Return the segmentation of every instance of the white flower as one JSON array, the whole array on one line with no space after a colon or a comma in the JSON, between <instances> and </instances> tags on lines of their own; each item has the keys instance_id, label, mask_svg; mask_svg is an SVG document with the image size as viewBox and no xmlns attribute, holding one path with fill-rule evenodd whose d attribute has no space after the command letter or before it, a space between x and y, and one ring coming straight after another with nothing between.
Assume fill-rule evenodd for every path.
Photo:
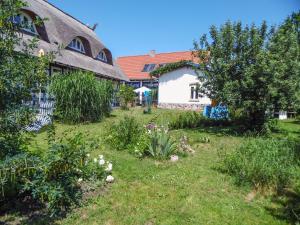
<instances>
[{"instance_id":1,"label":"white flower","mask_svg":"<svg viewBox=\"0 0 300 225\"><path fill-rule=\"evenodd\" d=\"M104 170L108 172L112 171L112 165L113 167L112 163L109 163L106 169Z\"/></svg>"},{"instance_id":2,"label":"white flower","mask_svg":"<svg viewBox=\"0 0 300 225\"><path fill-rule=\"evenodd\" d=\"M78 183L82 182L83 180L84 179L80 178L78 179Z\"/></svg>"},{"instance_id":3,"label":"white flower","mask_svg":"<svg viewBox=\"0 0 300 225\"><path fill-rule=\"evenodd\" d=\"M98 159L97 161L97 158L94 158L94 162L97 163Z\"/></svg>"},{"instance_id":4,"label":"white flower","mask_svg":"<svg viewBox=\"0 0 300 225\"><path fill-rule=\"evenodd\" d=\"M88 157L90 157L90 154L85 155Z\"/></svg>"},{"instance_id":5,"label":"white flower","mask_svg":"<svg viewBox=\"0 0 300 225\"><path fill-rule=\"evenodd\" d=\"M100 167L101 166L105 164L105 160L104 159L100 159L99 162Z\"/></svg>"},{"instance_id":6,"label":"white flower","mask_svg":"<svg viewBox=\"0 0 300 225\"><path fill-rule=\"evenodd\" d=\"M148 133L149 134L151 134L151 130L149 128Z\"/></svg>"},{"instance_id":7,"label":"white flower","mask_svg":"<svg viewBox=\"0 0 300 225\"><path fill-rule=\"evenodd\" d=\"M112 183L114 181L114 177L110 175L108 177L107 175L106 182Z\"/></svg>"},{"instance_id":8,"label":"white flower","mask_svg":"<svg viewBox=\"0 0 300 225\"><path fill-rule=\"evenodd\" d=\"M99 159L104 159L104 156L103 155L99 155Z\"/></svg>"}]
</instances>

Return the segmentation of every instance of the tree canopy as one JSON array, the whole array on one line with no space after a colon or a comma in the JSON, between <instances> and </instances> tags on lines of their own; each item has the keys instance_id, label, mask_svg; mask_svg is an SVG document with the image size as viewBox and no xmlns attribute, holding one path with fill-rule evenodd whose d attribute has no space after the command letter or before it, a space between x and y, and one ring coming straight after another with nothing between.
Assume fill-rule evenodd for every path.
<instances>
[{"instance_id":1,"label":"tree canopy","mask_svg":"<svg viewBox=\"0 0 300 225\"><path fill-rule=\"evenodd\" d=\"M213 25L210 29L210 39L204 34L199 41L194 43L196 54L200 59L201 68L206 76L198 78L203 82L200 88L200 93L206 94L211 98L228 105L234 111L238 110L241 111L246 125L252 129L261 130L268 119L270 114L266 113L276 110L286 110L295 109L299 103L299 82L300 78L299 47L299 13L296 13L286 19L283 24L278 27L268 27L265 21L260 26L252 25L247 25L243 26L241 22L227 22L219 28Z\"/></svg>"}]
</instances>

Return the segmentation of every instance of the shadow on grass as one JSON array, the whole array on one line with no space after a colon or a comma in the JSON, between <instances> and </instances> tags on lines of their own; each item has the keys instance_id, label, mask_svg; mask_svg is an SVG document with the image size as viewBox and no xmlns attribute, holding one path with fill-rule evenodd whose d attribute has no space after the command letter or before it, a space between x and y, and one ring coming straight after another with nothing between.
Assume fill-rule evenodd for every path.
<instances>
[{"instance_id":1,"label":"shadow on grass","mask_svg":"<svg viewBox=\"0 0 300 225\"><path fill-rule=\"evenodd\" d=\"M300 125L300 120L295 120L287 122L288 123L297 124L295 125Z\"/></svg>"},{"instance_id":2,"label":"shadow on grass","mask_svg":"<svg viewBox=\"0 0 300 225\"><path fill-rule=\"evenodd\" d=\"M26 199L15 199L5 203L1 202L0 211L0 225L22 224L23 225L41 225L48 224L50 225L55 224L56 219L60 219L64 217L63 216L58 218L53 218L49 216L46 212L44 207L40 204L33 200L29 198L24 198Z\"/></svg>"},{"instance_id":3,"label":"shadow on grass","mask_svg":"<svg viewBox=\"0 0 300 225\"><path fill-rule=\"evenodd\" d=\"M280 195L276 196L273 197L272 201L280 206L279 208L274 208L268 207L266 208L269 213L270 211L270 214L278 219L286 221L292 224L296 224L300 223L300 193L296 193L295 191L289 190L284 190Z\"/></svg>"}]
</instances>

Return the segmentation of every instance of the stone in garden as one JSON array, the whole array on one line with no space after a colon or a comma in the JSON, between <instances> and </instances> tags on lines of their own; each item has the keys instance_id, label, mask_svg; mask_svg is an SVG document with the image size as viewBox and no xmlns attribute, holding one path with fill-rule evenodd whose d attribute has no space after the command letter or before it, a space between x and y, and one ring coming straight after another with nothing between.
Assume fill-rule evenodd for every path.
<instances>
[{"instance_id":1,"label":"stone in garden","mask_svg":"<svg viewBox=\"0 0 300 225\"><path fill-rule=\"evenodd\" d=\"M177 162L179 159L180 158L176 155L172 155L170 160L172 161L170 162Z\"/></svg>"}]
</instances>

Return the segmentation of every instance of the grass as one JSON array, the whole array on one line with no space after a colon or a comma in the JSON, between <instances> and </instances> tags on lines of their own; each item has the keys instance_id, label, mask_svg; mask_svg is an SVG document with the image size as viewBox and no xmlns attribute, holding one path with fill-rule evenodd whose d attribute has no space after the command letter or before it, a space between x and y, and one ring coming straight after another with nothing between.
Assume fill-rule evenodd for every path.
<instances>
[{"instance_id":1,"label":"grass","mask_svg":"<svg viewBox=\"0 0 300 225\"><path fill-rule=\"evenodd\" d=\"M287 224L289 222L274 216L280 209L281 205L275 202L269 197L257 195L251 202L245 199L252 190L248 187L237 187L230 176L220 173L216 168L218 161L218 151L232 149L243 141L244 137L231 135L229 132L212 129L195 129L191 130L178 130L172 131L172 136L179 140L180 136L184 134L188 136L191 144L196 152L193 156L183 157L176 163L156 161L152 159L140 159L136 158L125 151L117 151L111 150L103 144L92 155L103 154L114 163L113 174L116 179L115 183L109 185L104 193L91 199L81 207L73 211L65 218L55 222L62 225L67 224L73 225L80 224L103 224L108 225L135 224L139 225L170 224L186 225L205 224L264 224L268 225L277 224ZM98 123L75 126L57 124L57 134L60 135L64 131L71 128L75 131L80 131L96 138L103 139L106 128L113 120L117 120L125 114L132 115L144 123L154 119L159 123L167 124L169 118L177 111L163 110L155 110L149 115L144 115L141 109L136 108L126 112L116 110L112 117ZM288 134L296 137L300 131L300 125L296 121L291 120L280 123L280 131L273 136L281 136ZM32 150L43 149L47 146L46 132L42 132L35 137L32 143ZM10 221L21 216L9 214L0 217L0 221ZM209 137L210 143L202 143L198 141L200 136ZM40 221L35 224L45 224L45 221Z\"/></svg>"}]
</instances>

